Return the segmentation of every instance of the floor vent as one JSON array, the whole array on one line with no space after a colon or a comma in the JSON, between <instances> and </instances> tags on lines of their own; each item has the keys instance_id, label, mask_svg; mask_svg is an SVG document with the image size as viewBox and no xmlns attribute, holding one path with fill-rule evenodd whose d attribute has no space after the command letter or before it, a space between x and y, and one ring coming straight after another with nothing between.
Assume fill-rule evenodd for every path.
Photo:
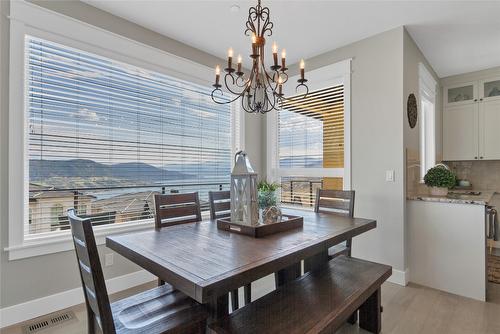
<instances>
[{"instance_id":1,"label":"floor vent","mask_svg":"<svg viewBox=\"0 0 500 334\"><path fill-rule=\"evenodd\" d=\"M36 333L42 330L56 326L62 323L67 322L73 319L75 319L75 315L72 311L68 311L63 313L58 313L51 315L46 316L42 318L38 318L36 321L23 326L23 330L24 334L29 334Z\"/></svg>"}]
</instances>

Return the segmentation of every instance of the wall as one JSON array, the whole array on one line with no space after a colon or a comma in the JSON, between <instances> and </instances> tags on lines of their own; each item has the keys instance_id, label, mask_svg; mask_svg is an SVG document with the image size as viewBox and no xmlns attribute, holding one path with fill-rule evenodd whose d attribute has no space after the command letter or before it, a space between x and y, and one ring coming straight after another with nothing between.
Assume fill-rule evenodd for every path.
<instances>
[{"instance_id":1,"label":"wall","mask_svg":"<svg viewBox=\"0 0 500 334\"><path fill-rule=\"evenodd\" d=\"M7 188L8 171L6 161L7 161L8 141L8 117L7 113L8 107L8 91L7 87L9 82L9 67L8 69L9 53L8 41L9 35L9 23L6 16L10 13L9 3L5 1L0 1L0 267L0 309L3 304L3 292L6 287L4 284L5 280L3 276L4 268L4 263L6 263L6 258L7 254L3 251L8 236L7 227L8 205L6 200L7 196Z\"/></svg>"},{"instance_id":2,"label":"wall","mask_svg":"<svg viewBox=\"0 0 500 334\"><path fill-rule=\"evenodd\" d=\"M408 193L420 191L420 158L419 153L421 109L419 91L419 64L423 63L439 84L439 79L434 71L405 28L403 44L404 42L404 79L403 88L404 92L403 109L403 114L404 141L406 153L406 167L405 172L407 173L405 178L406 184L406 189ZM435 107L436 115L435 123L436 135L436 161L439 162L442 158L442 99L441 88L439 85L436 89L436 103ZM413 92L417 98L418 108L418 117L417 124L412 130L409 125L406 112L408 107L406 105L408 96Z\"/></svg>"},{"instance_id":3,"label":"wall","mask_svg":"<svg viewBox=\"0 0 500 334\"><path fill-rule=\"evenodd\" d=\"M352 125L351 135L352 141L352 189L356 191L355 216L377 219L377 228L354 239L353 256L359 257L392 265L394 269L393 280L404 283L404 272L406 268L404 240L404 178L403 115L402 111L403 99L403 28L400 27L306 60L307 70L313 70L352 57L351 99ZM385 182L386 170L395 170L395 182Z\"/></svg>"},{"instance_id":4,"label":"wall","mask_svg":"<svg viewBox=\"0 0 500 334\"><path fill-rule=\"evenodd\" d=\"M2 250L8 246L8 202L4 199L8 198L8 130L9 36L9 22L7 18L9 11L9 1L0 1L1 10L0 23L1 44L0 49L1 74L0 119L0 260L1 264L0 281L0 309L10 306L75 288L80 286L74 253L70 251L12 261L8 261L8 254ZM70 15L77 19L174 54L211 67L223 61L216 57L112 15L80 2L73 1L30 1L63 14ZM255 160L255 168L261 171L261 164L260 153L262 149L261 126L262 119L256 115L247 115L248 128L245 132L247 136L247 149ZM104 268L104 274L107 279L121 276L141 269L129 261L115 254L114 265ZM99 249L101 256L112 251L101 245Z\"/></svg>"},{"instance_id":5,"label":"wall","mask_svg":"<svg viewBox=\"0 0 500 334\"><path fill-rule=\"evenodd\" d=\"M500 193L500 160L483 160L481 161L460 161L446 162L459 179L465 179L471 182L473 189L485 191L495 191Z\"/></svg>"}]
</instances>

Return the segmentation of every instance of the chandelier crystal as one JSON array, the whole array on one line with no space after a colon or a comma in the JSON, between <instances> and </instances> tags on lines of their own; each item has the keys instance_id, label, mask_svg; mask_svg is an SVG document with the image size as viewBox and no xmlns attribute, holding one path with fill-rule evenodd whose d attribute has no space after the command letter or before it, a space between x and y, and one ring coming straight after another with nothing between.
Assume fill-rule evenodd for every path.
<instances>
[{"instance_id":1,"label":"chandelier crystal","mask_svg":"<svg viewBox=\"0 0 500 334\"><path fill-rule=\"evenodd\" d=\"M265 63L265 48L266 38L272 35L273 24L270 20L270 11L268 7L262 7L259 0L257 6L250 8L244 34L251 37L251 69L248 75L242 71L242 58L238 55L236 69L233 63L233 48L228 49L227 69L225 67L221 84L221 67L217 65L215 71L215 81L211 95L213 102L220 104L227 104L240 100L242 108L248 113L266 113L272 110L278 110L282 102L285 98L283 92L283 85L287 83L288 77L286 63L286 52L284 48L281 53L281 63L278 62L278 48L275 42L272 47L273 61L267 70ZM302 91L305 98L309 90L306 84L305 73L305 65L302 59L300 65L300 77L297 81L296 92ZM234 96L228 100L223 97L222 85L229 92Z\"/></svg>"}]
</instances>

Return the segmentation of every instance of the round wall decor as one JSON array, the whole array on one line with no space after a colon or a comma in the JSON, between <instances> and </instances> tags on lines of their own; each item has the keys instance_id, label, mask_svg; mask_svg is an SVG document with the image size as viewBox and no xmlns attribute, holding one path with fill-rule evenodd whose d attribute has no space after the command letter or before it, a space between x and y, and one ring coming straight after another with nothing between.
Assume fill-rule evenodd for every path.
<instances>
[{"instance_id":1,"label":"round wall decor","mask_svg":"<svg viewBox=\"0 0 500 334\"><path fill-rule=\"evenodd\" d=\"M407 105L407 112L408 120L410 127L410 128L414 128L416 125L418 116L417 107L417 103L415 95L413 93L408 96Z\"/></svg>"}]
</instances>

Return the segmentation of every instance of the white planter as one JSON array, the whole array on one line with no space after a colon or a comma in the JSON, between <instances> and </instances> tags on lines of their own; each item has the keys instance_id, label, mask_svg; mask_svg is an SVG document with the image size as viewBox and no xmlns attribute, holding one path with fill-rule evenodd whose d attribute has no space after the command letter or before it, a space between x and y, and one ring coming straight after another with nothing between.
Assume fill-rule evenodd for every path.
<instances>
[{"instance_id":1,"label":"white planter","mask_svg":"<svg viewBox=\"0 0 500 334\"><path fill-rule=\"evenodd\" d=\"M430 194L433 196L447 196L448 194L448 188L444 187L429 187L430 189Z\"/></svg>"}]
</instances>

